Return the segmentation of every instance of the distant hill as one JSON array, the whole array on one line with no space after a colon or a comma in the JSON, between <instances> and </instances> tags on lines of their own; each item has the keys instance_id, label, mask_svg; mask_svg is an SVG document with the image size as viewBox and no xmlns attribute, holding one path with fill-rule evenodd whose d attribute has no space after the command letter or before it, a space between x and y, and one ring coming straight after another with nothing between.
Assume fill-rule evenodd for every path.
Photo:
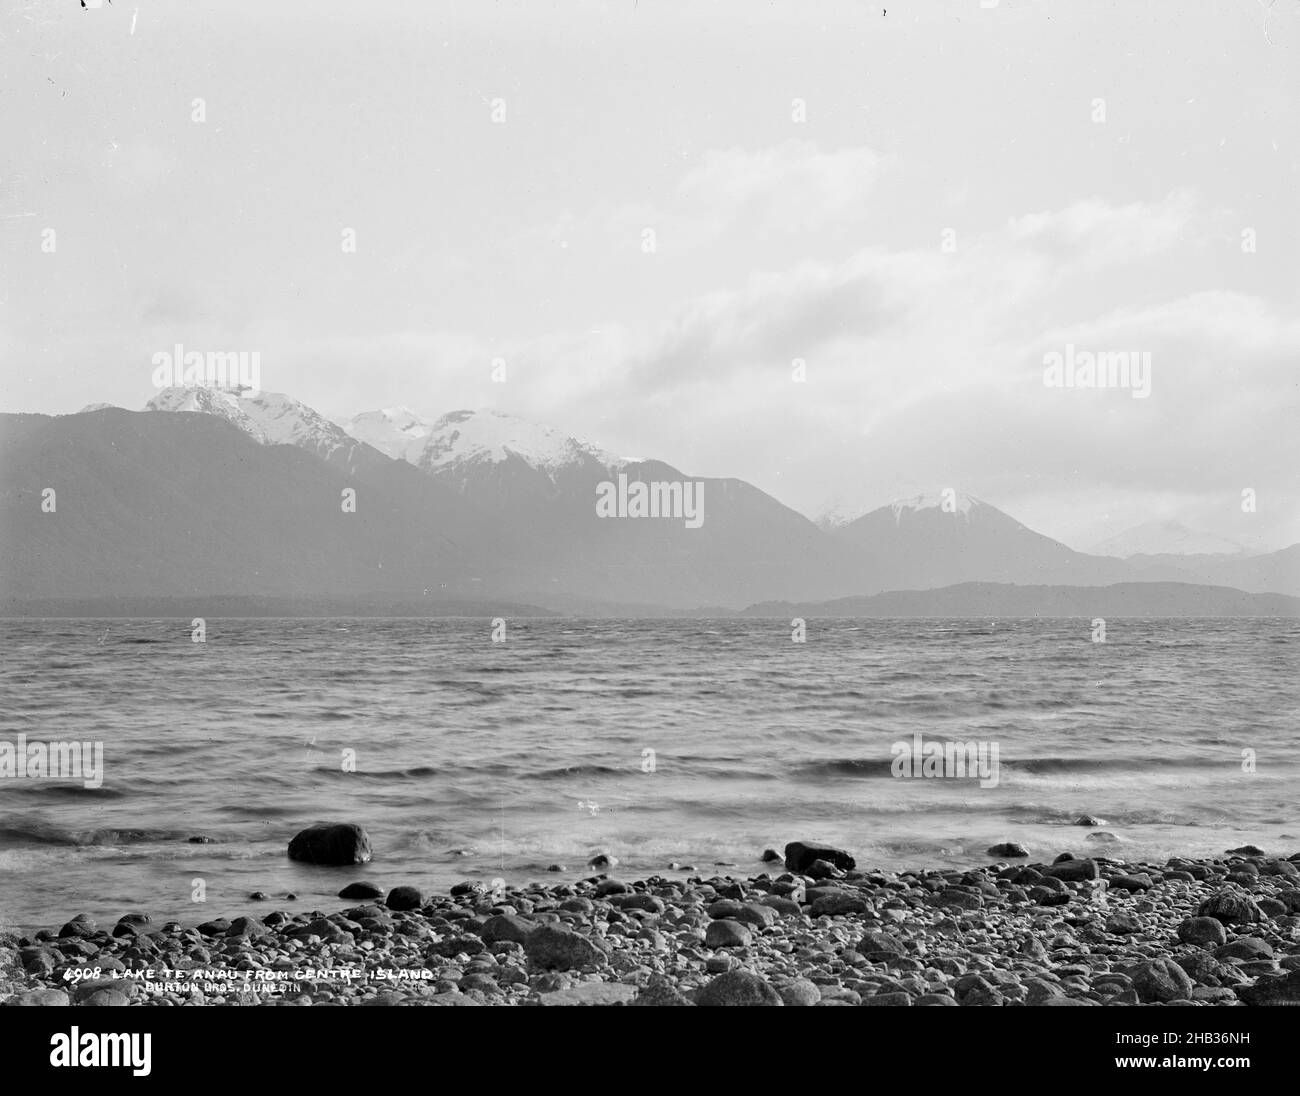
<instances>
[{"instance_id":1,"label":"distant hill","mask_svg":"<svg viewBox=\"0 0 1300 1096\"><path fill-rule=\"evenodd\" d=\"M832 531L829 536L854 552L856 593L868 594L888 590L929 588L970 581L1094 585L1117 583L1133 576L1123 561L1085 555L1030 529L984 501L969 496L953 495L946 501L937 495L903 500L876 509Z\"/></svg>"},{"instance_id":2,"label":"distant hill","mask_svg":"<svg viewBox=\"0 0 1300 1096\"><path fill-rule=\"evenodd\" d=\"M1300 617L1300 598L1285 595L1248 593L1230 588L1181 583L1123 583L1098 587L1014 585L987 583L963 583L938 589L899 591L813 603L769 602L746 607L742 615L755 617L998 618L1042 618L1275 617Z\"/></svg>"},{"instance_id":3,"label":"distant hill","mask_svg":"<svg viewBox=\"0 0 1300 1096\"><path fill-rule=\"evenodd\" d=\"M1137 556L1177 557L1182 556L1236 556L1250 554L1243 543L1189 527L1183 522L1171 519L1163 519L1147 522L1123 531L1095 545L1089 550L1090 554L1126 558Z\"/></svg>"}]
</instances>

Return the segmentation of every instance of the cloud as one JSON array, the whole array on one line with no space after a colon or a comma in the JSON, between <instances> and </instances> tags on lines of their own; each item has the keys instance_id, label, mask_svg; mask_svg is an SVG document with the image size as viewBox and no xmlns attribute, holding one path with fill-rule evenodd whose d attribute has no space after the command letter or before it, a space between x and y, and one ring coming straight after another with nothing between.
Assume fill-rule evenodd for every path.
<instances>
[{"instance_id":1,"label":"cloud","mask_svg":"<svg viewBox=\"0 0 1300 1096\"><path fill-rule=\"evenodd\" d=\"M1202 214L1192 192L1178 191L1158 203L1138 202L1117 206L1095 199L1080 201L1056 212L1041 212L1014 218L1010 223L1009 239L1045 257L1063 259L1095 269L1163 253L1180 241Z\"/></svg>"},{"instance_id":2,"label":"cloud","mask_svg":"<svg viewBox=\"0 0 1300 1096\"><path fill-rule=\"evenodd\" d=\"M866 212L867 200L886 159L868 147L861 147L822 152L811 142L790 141L780 145L752 152L739 148L711 151L683 178L677 189L678 198L687 208L710 211L720 225L743 220L752 230L765 234L806 232L827 225L859 220Z\"/></svg>"},{"instance_id":3,"label":"cloud","mask_svg":"<svg viewBox=\"0 0 1300 1096\"><path fill-rule=\"evenodd\" d=\"M1181 190L1159 201L1111 205L1092 198L964 235L955 252L866 246L839 262L807 261L752 275L734 287L688 298L662 323L641 328L610 320L585 329L493 342L469 332L408 332L316 345L285 344L286 389L312 402L313 385L341 412L401 401L432 415L460 406L490 406L545 422L618 451L655 454L693 474L741 475L805 512L832 495L857 505L877 504L924 487L952 486L988 499L1046 530L1090 544L1101 514L1153 511L1176 500L1190 512L1210 510L1244 486L1291 498L1285 474L1297 465L1295 357L1300 350L1300 324L1272 303L1247 293L1201 288L1159 296L1190 254L1212 238L1218 215ZM1128 392L1046 388L1042 356L1069 343L1081 349L1147 352L1152 355L1152 395L1134 400ZM746 157L719 156L686 175L696 203L763 203L766 186L801 158L780 155L759 169ZM491 362L506 360L508 382L491 384ZM1295 539L1289 523L1272 514L1277 539ZM805 382L793 380L794 359L804 362Z\"/></svg>"},{"instance_id":4,"label":"cloud","mask_svg":"<svg viewBox=\"0 0 1300 1096\"><path fill-rule=\"evenodd\" d=\"M1015 510L1018 498L1048 512L1044 499L1056 498L1055 523L1071 529L1069 497L1082 483L1103 484L1116 508L1177 494L1205 508L1257 481L1293 498L1287 474L1299 457L1293 427L1300 405L1293 364L1300 347L1300 325L1271 302L1246 293L1201 289L1158 297L1194 251L1213 238L1218 217L1182 191L1161 201L1113 206L1093 199L1014 221L963 241L955 254L866 248L840 263L804 262L686 302L672 318L631 346L624 397L648 407L673 407L677 419L639 424L660 437L635 443L701 472L742 474L797 507L836 494L866 503L887 501L904 481L958 486ZM1083 349L1149 351L1153 360L1153 395L1138 401L1126 391L1054 390L1043 385L1043 353L1069 342ZM1278 539L1295 539L1300 530L1275 514ZM806 382L792 381L793 358L806 361ZM1135 302L1135 284L1151 299Z\"/></svg>"},{"instance_id":5,"label":"cloud","mask_svg":"<svg viewBox=\"0 0 1300 1096\"><path fill-rule=\"evenodd\" d=\"M858 221L867 216L870 193L889 159L868 147L850 147L828 152L807 141L790 141L760 150L737 148L708 150L663 199L601 204L587 214L564 213L546 227L524 234L521 242L619 249L638 245L644 229L654 230L657 246L667 254L684 254L708 245L739 229L756 238L788 237Z\"/></svg>"}]
</instances>

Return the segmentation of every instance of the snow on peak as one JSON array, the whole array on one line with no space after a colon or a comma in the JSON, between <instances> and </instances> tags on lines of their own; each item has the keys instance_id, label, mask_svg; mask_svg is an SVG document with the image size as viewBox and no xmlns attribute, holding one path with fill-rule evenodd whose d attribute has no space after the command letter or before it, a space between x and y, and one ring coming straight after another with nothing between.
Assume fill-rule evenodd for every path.
<instances>
[{"instance_id":1,"label":"snow on peak","mask_svg":"<svg viewBox=\"0 0 1300 1096\"><path fill-rule=\"evenodd\" d=\"M1180 555L1201 554L1244 554L1247 550L1244 545L1224 537L1190 528L1182 522L1174 519L1158 519L1130 528L1095 545L1089 550L1092 554L1123 558L1138 555L1176 554Z\"/></svg>"},{"instance_id":2,"label":"snow on peak","mask_svg":"<svg viewBox=\"0 0 1300 1096\"><path fill-rule=\"evenodd\" d=\"M435 471L464 463L502 462L513 456L540 470L551 473L565 466L592 459L608 467L620 463L618 458L592 445L577 440L555 429L494 411L457 410L437 419L419 450L418 464L427 470Z\"/></svg>"},{"instance_id":3,"label":"snow on peak","mask_svg":"<svg viewBox=\"0 0 1300 1096\"><path fill-rule=\"evenodd\" d=\"M896 523L900 522L904 514L915 513L925 510L935 509L945 513L960 513L969 521L973 507L981 504L979 500L951 489L944 489L937 492L920 494L910 498L897 500L889 504Z\"/></svg>"},{"instance_id":4,"label":"snow on peak","mask_svg":"<svg viewBox=\"0 0 1300 1096\"><path fill-rule=\"evenodd\" d=\"M254 395L241 395L238 389L201 386L173 386L159 391L145 406L144 411L194 412L218 415L230 421L261 444L288 444L311 449L326 457L337 449L351 445L353 440L338 426L305 404L284 394L262 391Z\"/></svg>"},{"instance_id":5,"label":"snow on peak","mask_svg":"<svg viewBox=\"0 0 1300 1096\"><path fill-rule=\"evenodd\" d=\"M850 524L871 511L874 507L849 504L838 498L822 506L819 516L814 519L814 524L821 529L828 532L841 528Z\"/></svg>"},{"instance_id":6,"label":"snow on peak","mask_svg":"<svg viewBox=\"0 0 1300 1096\"><path fill-rule=\"evenodd\" d=\"M347 433L358 440L368 444L395 459L415 459L410 454L418 455L420 444L432 433L432 426L408 407L400 405L362 413L344 421L340 424Z\"/></svg>"},{"instance_id":7,"label":"snow on peak","mask_svg":"<svg viewBox=\"0 0 1300 1096\"><path fill-rule=\"evenodd\" d=\"M610 468L625 463L609 453L550 428L495 411L454 411L430 424L409 408L399 405L366 412L336 423L292 397L267 391L241 395L240 390L210 386L178 386L162 389L144 406L146 411L213 413L228 420L262 444L292 444L329 458L338 450L350 451L360 442L433 473L462 464L497 463L514 456L549 475L566 466L593 460Z\"/></svg>"},{"instance_id":8,"label":"snow on peak","mask_svg":"<svg viewBox=\"0 0 1300 1096\"><path fill-rule=\"evenodd\" d=\"M884 507L847 503L841 496L836 496L824 505L814 523L825 531L833 531L848 525L870 513L886 509L890 510L897 525L905 515L931 509L960 514L969 522L973 507L986 505L976 498L946 489L896 500Z\"/></svg>"},{"instance_id":9,"label":"snow on peak","mask_svg":"<svg viewBox=\"0 0 1300 1096\"><path fill-rule=\"evenodd\" d=\"M242 425L247 417L240 407L240 398L236 390L201 386L175 386L162 389L147 402L143 411L189 412L216 414Z\"/></svg>"}]
</instances>

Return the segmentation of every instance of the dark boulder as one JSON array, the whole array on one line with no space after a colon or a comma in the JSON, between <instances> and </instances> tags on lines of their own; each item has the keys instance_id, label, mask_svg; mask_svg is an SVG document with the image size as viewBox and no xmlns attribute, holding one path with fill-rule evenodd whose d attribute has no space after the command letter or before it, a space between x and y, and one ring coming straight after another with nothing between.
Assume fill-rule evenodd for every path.
<instances>
[{"instance_id":1,"label":"dark boulder","mask_svg":"<svg viewBox=\"0 0 1300 1096\"><path fill-rule=\"evenodd\" d=\"M79 914L61 928L59 935L60 939L71 937L80 938L94 935L98 930L97 923L86 914Z\"/></svg>"},{"instance_id":2,"label":"dark boulder","mask_svg":"<svg viewBox=\"0 0 1300 1096\"><path fill-rule=\"evenodd\" d=\"M247 916L241 916L236 918L231 922L224 935L228 938L252 937L266 934L270 929L263 923Z\"/></svg>"},{"instance_id":3,"label":"dark boulder","mask_svg":"<svg viewBox=\"0 0 1300 1096\"><path fill-rule=\"evenodd\" d=\"M1235 992L1245 1004L1255 1006L1284 1005L1300 1005L1300 971L1293 970L1282 976L1268 976L1259 978L1253 985L1243 985L1235 988Z\"/></svg>"},{"instance_id":4,"label":"dark boulder","mask_svg":"<svg viewBox=\"0 0 1300 1096\"><path fill-rule=\"evenodd\" d=\"M1261 897L1256 900L1256 904L1265 917L1271 920L1287 916L1290 912L1285 902L1274 898Z\"/></svg>"},{"instance_id":5,"label":"dark boulder","mask_svg":"<svg viewBox=\"0 0 1300 1096\"><path fill-rule=\"evenodd\" d=\"M512 914L504 914L491 916L479 930L482 940L489 945L500 942L525 943L529 936L537 927L536 923Z\"/></svg>"},{"instance_id":6,"label":"dark boulder","mask_svg":"<svg viewBox=\"0 0 1300 1096\"><path fill-rule=\"evenodd\" d=\"M634 1006L670 1007L693 1006L693 1002L685 997L671 980L661 975L655 975L630 1003Z\"/></svg>"},{"instance_id":7,"label":"dark boulder","mask_svg":"<svg viewBox=\"0 0 1300 1096\"><path fill-rule=\"evenodd\" d=\"M1096 861L1091 859L1061 861L1041 870L1045 876L1060 879L1067 882L1076 882L1092 880L1099 878L1099 870Z\"/></svg>"},{"instance_id":8,"label":"dark boulder","mask_svg":"<svg viewBox=\"0 0 1300 1096\"><path fill-rule=\"evenodd\" d=\"M552 924L542 924L528 934L524 946L526 955L535 968L542 970L571 970L577 968L603 965L608 958L604 946L572 929Z\"/></svg>"},{"instance_id":9,"label":"dark boulder","mask_svg":"<svg viewBox=\"0 0 1300 1096\"><path fill-rule=\"evenodd\" d=\"M784 846L785 864L788 871L803 874L818 860L826 861L838 869L846 871L856 868L856 861L848 852L832 847L795 841Z\"/></svg>"},{"instance_id":10,"label":"dark boulder","mask_svg":"<svg viewBox=\"0 0 1300 1096\"><path fill-rule=\"evenodd\" d=\"M1212 895L1201 903L1196 912L1196 917L1211 917L1225 924L1251 924L1263 922L1266 918L1252 898L1244 892L1228 889L1223 889Z\"/></svg>"},{"instance_id":11,"label":"dark boulder","mask_svg":"<svg viewBox=\"0 0 1300 1096\"><path fill-rule=\"evenodd\" d=\"M1142 1003L1164 1002L1190 999L1194 985L1191 979L1184 969L1171 959L1160 958L1140 965L1130 973L1133 988Z\"/></svg>"},{"instance_id":12,"label":"dark boulder","mask_svg":"<svg viewBox=\"0 0 1300 1096\"><path fill-rule=\"evenodd\" d=\"M750 945L753 939L752 931L746 926L737 921L723 919L711 921L706 931L705 946L714 949L726 947L744 947Z\"/></svg>"},{"instance_id":13,"label":"dark boulder","mask_svg":"<svg viewBox=\"0 0 1300 1096\"><path fill-rule=\"evenodd\" d=\"M663 900L653 895L641 893L632 893L630 894L615 894L610 896L609 901L612 906L619 909L637 909L653 914L664 914L666 907Z\"/></svg>"},{"instance_id":14,"label":"dark boulder","mask_svg":"<svg viewBox=\"0 0 1300 1096\"><path fill-rule=\"evenodd\" d=\"M351 823L318 823L298 833L290 842L287 853L292 860L321 865L348 865L369 862L373 853L369 837L361 827Z\"/></svg>"},{"instance_id":15,"label":"dark boulder","mask_svg":"<svg viewBox=\"0 0 1300 1096\"><path fill-rule=\"evenodd\" d=\"M987 851L987 855L998 857L1029 857L1029 852L1023 845L1013 842L1004 842L991 846Z\"/></svg>"},{"instance_id":16,"label":"dark boulder","mask_svg":"<svg viewBox=\"0 0 1300 1096\"><path fill-rule=\"evenodd\" d=\"M1215 958L1220 960L1236 958L1244 960L1269 959L1274 958L1274 950L1268 942L1260 938L1249 936L1243 936L1236 939L1215 949L1213 954Z\"/></svg>"},{"instance_id":17,"label":"dark boulder","mask_svg":"<svg viewBox=\"0 0 1300 1096\"><path fill-rule=\"evenodd\" d=\"M930 900L933 905L943 908L955 908L965 910L975 910L983 907L983 898L978 894L959 888L948 888L934 895Z\"/></svg>"},{"instance_id":18,"label":"dark boulder","mask_svg":"<svg viewBox=\"0 0 1300 1096\"><path fill-rule=\"evenodd\" d=\"M1115 910L1105 922L1105 932L1114 935L1125 935L1139 933L1144 930L1144 926L1134 913L1124 910Z\"/></svg>"},{"instance_id":19,"label":"dark boulder","mask_svg":"<svg viewBox=\"0 0 1300 1096\"><path fill-rule=\"evenodd\" d=\"M805 874L815 880L840 879L846 877L846 872L837 867L833 862L822 859L817 859L807 866Z\"/></svg>"},{"instance_id":20,"label":"dark boulder","mask_svg":"<svg viewBox=\"0 0 1300 1096\"><path fill-rule=\"evenodd\" d=\"M1226 943L1226 932L1222 922L1212 917L1198 916L1185 919L1178 928L1177 933L1179 941L1201 947L1218 947Z\"/></svg>"},{"instance_id":21,"label":"dark boulder","mask_svg":"<svg viewBox=\"0 0 1300 1096\"><path fill-rule=\"evenodd\" d=\"M784 1002L778 992L764 978L746 971L733 971L719 975L701 989L696 998L697 1006L783 1006Z\"/></svg>"},{"instance_id":22,"label":"dark boulder","mask_svg":"<svg viewBox=\"0 0 1300 1096\"><path fill-rule=\"evenodd\" d=\"M869 958L876 956L902 955L906 954L906 949L903 943L896 937L884 931L871 930L866 932L856 945L856 950Z\"/></svg>"},{"instance_id":23,"label":"dark boulder","mask_svg":"<svg viewBox=\"0 0 1300 1096\"><path fill-rule=\"evenodd\" d=\"M197 931L204 936L222 936L227 932L230 927L231 922L225 918L218 918L202 923L197 927Z\"/></svg>"},{"instance_id":24,"label":"dark boulder","mask_svg":"<svg viewBox=\"0 0 1300 1096\"><path fill-rule=\"evenodd\" d=\"M810 913L813 917L842 915L867 912L870 908L868 901L859 893L852 891L824 889L811 903Z\"/></svg>"},{"instance_id":25,"label":"dark boulder","mask_svg":"<svg viewBox=\"0 0 1300 1096\"><path fill-rule=\"evenodd\" d=\"M404 885L392 888L385 899L385 905L389 910L404 911L419 909L424 904L424 897L418 888Z\"/></svg>"}]
</instances>

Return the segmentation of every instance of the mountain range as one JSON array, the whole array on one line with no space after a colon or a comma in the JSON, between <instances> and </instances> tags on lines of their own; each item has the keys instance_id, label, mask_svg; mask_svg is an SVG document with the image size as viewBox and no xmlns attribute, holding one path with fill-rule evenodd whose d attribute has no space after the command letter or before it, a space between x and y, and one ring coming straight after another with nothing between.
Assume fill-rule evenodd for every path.
<instances>
[{"instance_id":1,"label":"mountain range","mask_svg":"<svg viewBox=\"0 0 1300 1096\"><path fill-rule=\"evenodd\" d=\"M102 603L215 597L377 605L435 613L456 606L528 605L540 611L635 615L668 612L735 612L760 603L809 604L974 583L1045 587L1159 583L1300 595L1300 545L1261 555L1225 552L1086 554L1035 532L983 500L950 494L903 499L848 520L815 523L742 479L691 476L663 460L619 457L553 429L492 411L457 410L429 422L402 406L369 412L336 423L289 396L193 387L162 389L139 413L103 406L66 416L0 414L0 592L7 612L74 601ZM695 529L677 517L599 517L597 491L623 476L626 484L699 483L704 521ZM1189 615L1211 593L1192 589L1179 596ZM1217 546L1192 537L1188 547Z\"/></svg>"},{"instance_id":2,"label":"mountain range","mask_svg":"<svg viewBox=\"0 0 1300 1096\"><path fill-rule=\"evenodd\" d=\"M1252 554L1250 549L1243 543L1203 531L1190 528L1184 523L1175 519L1160 519L1143 523L1106 539L1089 548L1090 554L1129 558L1136 556L1163 556L1168 555L1191 556L1242 556Z\"/></svg>"}]
</instances>

